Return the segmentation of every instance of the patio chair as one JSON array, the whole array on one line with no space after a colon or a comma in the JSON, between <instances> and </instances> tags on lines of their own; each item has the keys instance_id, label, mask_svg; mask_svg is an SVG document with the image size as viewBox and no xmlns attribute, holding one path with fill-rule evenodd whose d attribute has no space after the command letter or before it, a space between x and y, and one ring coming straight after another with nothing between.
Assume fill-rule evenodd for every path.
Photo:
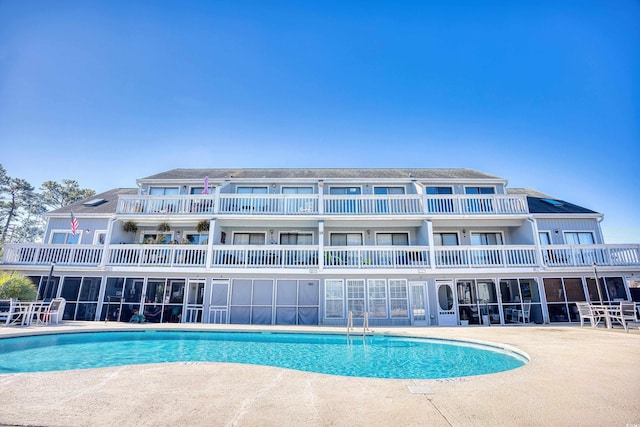
<instances>
[{"instance_id":1,"label":"patio chair","mask_svg":"<svg viewBox=\"0 0 640 427\"><path fill-rule=\"evenodd\" d=\"M590 321L591 327L596 327L599 323L605 319L604 313L598 312L593 309L589 303L585 302L577 302L576 304L580 318L581 327L583 327L585 319L587 319Z\"/></svg>"},{"instance_id":2,"label":"patio chair","mask_svg":"<svg viewBox=\"0 0 640 427\"><path fill-rule=\"evenodd\" d=\"M522 305L522 309L517 309L513 310L511 314L513 320L514 318L516 322L520 322L522 319L522 323L529 323L530 319L531 301L525 301Z\"/></svg>"},{"instance_id":3,"label":"patio chair","mask_svg":"<svg viewBox=\"0 0 640 427\"><path fill-rule=\"evenodd\" d=\"M64 309L67 301L63 298L54 298L51 302L44 316L44 324L55 323L57 326L62 319L64 313Z\"/></svg>"},{"instance_id":4,"label":"patio chair","mask_svg":"<svg viewBox=\"0 0 640 427\"><path fill-rule=\"evenodd\" d=\"M0 323L4 322L5 326L6 326L13 322L16 312L16 299L0 299Z\"/></svg>"},{"instance_id":5,"label":"patio chair","mask_svg":"<svg viewBox=\"0 0 640 427\"><path fill-rule=\"evenodd\" d=\"M612 323L615 322L620 323L628 334L629 323L633 323L638 321L636 314L635 304L632 302L620 302L620 310L614 310L610 311L609 316Z\"/></svg>"}]
</instances>

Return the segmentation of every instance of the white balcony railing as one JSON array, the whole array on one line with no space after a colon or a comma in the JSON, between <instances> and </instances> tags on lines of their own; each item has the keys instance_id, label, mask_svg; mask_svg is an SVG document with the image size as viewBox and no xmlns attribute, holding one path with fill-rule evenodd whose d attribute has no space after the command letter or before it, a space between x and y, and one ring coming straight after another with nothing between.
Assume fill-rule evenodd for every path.
<instances>
[{"instance_id":1,"label":"white balcony railing","mask_svg":"<svg viewBox=\"0 0 640 427\"><path fill-rule=\"evenodd\" d=\"M226 245L213 247L212 267L261 267L314 268L318 267L318 246L274 245Z\"/></svg>"},{"instance_id":2,"label":"white balcony railing","mask_svg":"<svg viewBox=\"0 0 640 427\"><path fill-rule=\"evenodd\" d=\"M324 213L332 215L389 215L420 214L425 213L422 204L422 197L419 195L327 195L323 196L324 204Z\"/></svg>"},{"instance_id":3,"label":"white balcony railing","mask_svg":"<svg viewBox=\"0 0 640 427\"><path fill-rule=\"evenodd\" d=\"M211 213L214 212L214 199L213 195L156 196L130 195L120 195L116 213L123 214L193 214Z\"/></svg>"},{"instance_id":4,"label":"white balcony railing","mask_svg":"<svg viewBox=\"0 0 640 427\"><path fill-rule=\"evenodd\" d=\"M325 247L324 253L320 255L318 246L274 245L220 245L213 247L211 267L254 268L271 267L294 268L318 268L321 256L325 268L430 268L429 246L361 246ZM538 264L537 249L534 245L518 246L514 245L494 246L438 246L433 248L436 269L498 267L591 267L594 263L600 266L640 266L640 245L554 245L541 247L542 263ZM208 246L204 245L138 244L107 245L106 266L126 266L207 267L206 263ZM89 266L100 266L103 258L104 245L18 244L10 243L5 245L2 263L6 265L47 265L53 262L62 265Z\"/></svg>"},{"instance_id":5,"label":"white balcony railing","mask_svg":"<svg viewBox=\"0 0 640 427\"><path fill-rule=\"evenodd\" d=\"M429 267L429 248L424 246L344 246L342 247L325 247L324 256L324 262L325 268L425 268Z\"/></svg>"},{"instance_id":6,"label":"white balcony railing","mask_svg":"<svg viewBox=\"0 0 640 427\"><path fill-rule=\"evenodd\" d=\"M465 268L488 267L532 267L537 265L536 254L536 247L531 245L526 246L441 246L435 248L435 258L436 268Z\"/></svg>"},{"instance_id":7,"label":"white balcony railing","mask_svg":"<svg viewBox=\"0 0 640 427\"><path fill-rule=\"evenodd\" d=\"M263 195L231 194L221 194L218 213L225 214L270 215L301 215L318 214L318 195L307 195L285 194Z\"/></svg>"},{"instance_id":8,"label":"white balcony railing","mask_svg":"<svg viewBox=\"0 0 640 427\"><path fill-rule=\"evenodd\" d=\"M640 265L640 245L554 245L542 247L544 262L548 267L568 267L591 266L595 263L599 266L635 266Z\"/></svg>"},{"instance_id":9,"label":"white balcony railing","mask_svg":"<svg viewBox=\"0 0 640 427\"><path fill-rule=\"evenodd\" d=\"M413 215L417 214L446 215L528 214L528 208L525 195L424 195L413 194L405 195L340 195L252 194L219 194L219 206L215 206L215 195L205 195L146 196L136 195L120 195L117 210L118 214L200 214L205 213L251 215L316 215L321 213L319 207L323 208L322 213L329 215Z\"/></svg>"},{"instance_id":10,"label":"white balcony railing","mask_svg":"<svg viewBox=\"0 0 640 427\"><path fill-rule=\"evenodd\" d=\"M185 245L153 244L131 245L121 244L119 245L110 245L107 264L113 266L139 266L143 267L152 266L181 267L204 267L206 263L207 246L201 245Z\"/></svg>"},{"instance_id":11,"label":"white balcony railing","mask_svg":"<svg viewBox=\"0 0 640 427\"><path fill-rule=\"evenodd\" d=\"M478 215L493 214L524 214L528 213L528 205L525 195L425 195L426 203L426 212L430 214L440 214L445 215L468 214Z\"/></svg>"},{"instance_id":12,"label":"white balcony railing","mask_svg":"<svg viewBox=\"0 0 640 427\"><path fill-rule=\"evenodd\" d=\"M28 265L47 265L53 262L62 265L95 266L99 265L102 259L103 249L103 245L76 245L54 244L6 244L4 250L3 263L7 264Z\"/></svg>"}]
</instances>

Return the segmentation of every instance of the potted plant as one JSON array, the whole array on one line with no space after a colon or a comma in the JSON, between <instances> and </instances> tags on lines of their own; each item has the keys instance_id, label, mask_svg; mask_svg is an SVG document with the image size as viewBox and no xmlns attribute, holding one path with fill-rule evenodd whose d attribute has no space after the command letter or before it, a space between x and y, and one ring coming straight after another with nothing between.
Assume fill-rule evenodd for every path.
<instances>
[{"instance_id":1,"label":"potted plant","mask_svg":"<svg viewBox=\"0 0 640 427\"><path fill-rule=\"evenodd\" d=\"M162 232L169 232L171 229L170 225L164 221L157 226L157 231Z\"/></svg>"},{"instance_id":2,"label":"potted plant","mask_svg":"<svg viewBox=\"0 0 640 427\"><path fill-rule=\"evenodd\" d=\"M202 220L200 221L199 221L196 227L197 232L199 233L208 232L210 227L210 221L208 220Z\"/></svg>"},{"instance_id":3,"label":"potted plant","mask_svg":"<svg viewBox=\"0 0 640 427\"><path fill-rule=\"evenodd\" d=\"M128 233L136 233L138 229L138 228L137 224L133 221L129 220L130 221L125 221L123 224L123 231L127 232Z\"/></svg>"}]
</instances>

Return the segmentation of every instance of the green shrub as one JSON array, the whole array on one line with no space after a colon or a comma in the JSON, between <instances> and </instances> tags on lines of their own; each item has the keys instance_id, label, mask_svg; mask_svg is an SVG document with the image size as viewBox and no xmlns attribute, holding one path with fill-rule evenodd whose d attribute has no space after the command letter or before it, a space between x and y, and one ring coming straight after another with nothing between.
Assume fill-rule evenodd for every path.
<instances>
[{"instance_id":1,"label":"green shrub","mask_svg":"<svg viewBox=\"0 0 640 427\"><path fill-rule=\"evenodd\" d=\"M0 274L0 299L16 298L22 301L34 301L37 299L38 293L37 287L33 284L29 278L19 273L13 272L4 272Z\"/></svg>"}]
</instances>

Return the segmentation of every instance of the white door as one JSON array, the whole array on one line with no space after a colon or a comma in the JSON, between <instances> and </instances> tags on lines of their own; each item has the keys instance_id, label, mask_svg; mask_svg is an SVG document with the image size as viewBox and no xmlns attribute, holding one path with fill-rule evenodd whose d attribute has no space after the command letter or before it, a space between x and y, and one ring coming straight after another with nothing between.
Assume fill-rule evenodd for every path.
<instances>
[{"instance_id":1,"label":"white door","mask_svg":"<svg viewBox=\"0 0 640 427\"><path fill-rule=\"evenodd\" d=\"M428 310L426 283L422 282L415 282L410 284L411 312L411 323L415 326L427 326L430 324L430 320Z\"/></svg>"},{"instance_id":2,"label":"white door","mask_svg":"<svg viewBox=\"0 0 640 427\"><path fill-rule=\"evenodd\" d=\"M207 323L222 324L228 323L229 288L230 284L228 280L212 280L211 287L211 293Z\"/></svg>"},{"instance_id":3,"label":"white door","mask_svg":"<svg viewBox=\"0 0 640 427\"><path fill-rule=\"evenodd\" d=\"M457 325L458 321L455 302L455 289L453 285L453 281L442 281L436 280L436 295L438 303L438 325L443 326L448 326Z\"/></svg>"},{"instance_id":4,"label":"white door","mask_svg":"<svg viewBox=\"0 0 640 427\"><path fill-rule=\"evenodd\" d=\"M198 280L190 280L187 287L186 304L186 311L184 319L184 322L189 323L201 323L203 320L204 294L205 284L204 280Z\"/></svg>"}]
</instances>

